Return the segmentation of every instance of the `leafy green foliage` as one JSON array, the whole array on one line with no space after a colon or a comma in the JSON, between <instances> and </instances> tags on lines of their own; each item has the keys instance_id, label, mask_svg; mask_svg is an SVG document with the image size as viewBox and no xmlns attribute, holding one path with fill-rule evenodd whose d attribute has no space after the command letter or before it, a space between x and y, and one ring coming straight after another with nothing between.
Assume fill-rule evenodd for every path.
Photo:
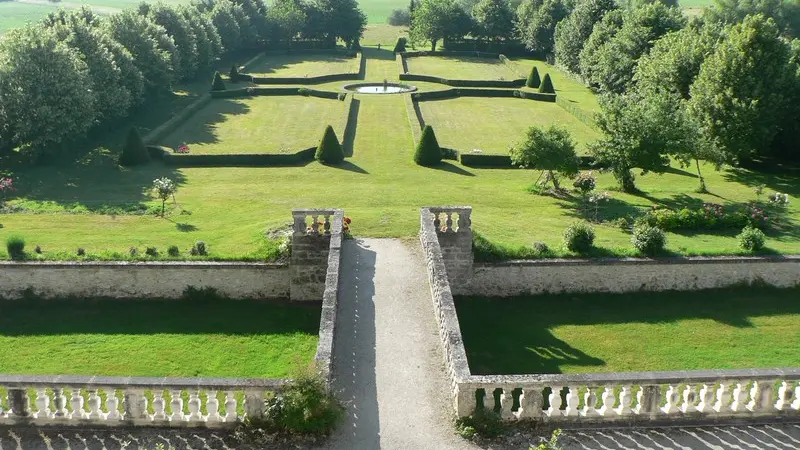
<instances>
[{"instance_id":1,"label":"leafy green foliage","mask_svg":"<svg viewBox=\"0 0 800 450\"><path fill-rule=\"evenodd\" d=\"M172 245L168 247L168 251L167 252L170 257L176 257L180 256L180 252L178 247L176 245Z\"/></svg>"},{"instance_id":2,"label":"leafy green foliage","mask_svg":"<svg viewBox=\"0 0 800 450\"><path fill-rule=\"evenodd\" d=\"M505 427L501 419L499 414L492 410L487 410L483 408L477 408L471 416L459 418L456 423L456 428L459 434L463 437L469 439L476 435L481 437L490 438L496 437L503 433ZM494 395L491 391L485 395Z\"/></svg>"},{"instance_id":3,"label":"leafy green foliage","mask_svg":"<svg viewBox=\"0 0 800 450\"><path fill-rule=\"evenodd\" d=\"M177 190L177 186L174 181L166 177L162 177L154 180L153 185L153 189L155 192L157 197L162 201L161 216L164 217L165 215L165 203L170 197L174 197Z\"/></svg>"},{"instance_id":4,"label":"leafy green foliage","mask_svg":"<svg viewBox=\"0 0 800 450\"><path fill-rule=\"evenodd\" d=\"M315 5L324 19L322 22L322 33L332 39L342 39L348 48L353 48L358 43L366 28L367 18L363 11L359 7L358 0L315 0Z\"/></svg>"},{"instance_id":5,"label":"leafy green foliage","mask_svg":"<svg viewBox=\"0 0 800 450\"><path fill-rule=\"evenodd\" d=\"M281 394L266 401L266 411L263 424L254 423L250 425L262 426L267 430L273 432L283 432L291 434L326 435L330 433L341 419L344 413L344 409L328 389L323 379L318 375L312 366L295 375L290 383L283 389Z\"/></svg>"},{"instance_id":6,"label":"leafy green foliage","mask_svg":"<svg viewBox=\"0 0 800 450\"><path fill-rule=\"evenodd\" d=\"M24 238L20 236L9 236L6 241L6 249L9 256L13 259L24 259L25 255L24 250L26 243Z\"/></svg>"},{"instance_id":7,"label":"leafy green foliage","mask_svg":"<svg viewBox=\"0 0 800 450\"><path fill-rule=\"evenodd\" d=\"M387 18L387 24L394 26L409 26L411 22L410 17L410 12L406 9L399 8L397 9L393 9L390 14Z\"/></svg>"},{"instance_id":8,"label":"leafy green foliage","mask_svg":"<svg viewBox=\"0 0 800 450\"><path fill-rule=\"evenodd\" d=\"M549 73L546 73L539 87L538 91L541 93L555 94L555 90L550 77Z\"/></svg>"},{"instance_id":9,"label":"leafy green foliage","mask_svg":"<svg viewBox=\"0 0 800 450\"><path fill-rule=\"evenodd\" d=\"M540 438L543 440L536 446L531 446L528 450L563 450L563 447L560 445L559 440L561 433L561 429L557 429L553 431L549 440L545 440L544 438Z\"/></svg>"},{"instance_id":10,"label":"leafy green foliage","mask_svg":"<svg viewBox=\"0 0 800 450\"><path fill-rule=\"evenodd\" d=\"M657 227L646 225L642 225L634 227L632 235L631 242L634 248L643 254L648 255L654 255L663 252L666 242L666 237L664 231Z\"/></svg>"},{"instance_id":11,"label":"leafy green foliage","mask_svg":"<svg viewBox=\"0 0 800 450\"><path fill-rule=\"evenodd\" d=\"M572 12L565 19L558 23L555 30L554 39L555 44L554 48L556 62L574 73L580 73L580 54L594 27L604 16L608 12L615 9L617 4L612 0L580 0L575 6Z\"/></svg>"},{"instance_id":12,"label":"leafy green foliage","mask_svg":"<svg viewBox=\"0 0 800 450\"><path fill-rule=\"evenodd\" d=\"M748 225L747 227L743 228L741 233L737 237L741 248L747 251L758 251L764 248L766 239L764 233L759 229Z\"/></svg>"},{"instance_id":13,"label":"leafy green foliage","mask_svg":"<svg viewBox=\"0 0 800 450\"><path fill-rule=\"evenodd\" d=\"M541 85L541 81L537 67L533 66L529 75L526 80L526 86L530 88L539 88Z\"/></svg>"},{"instance_id":14,"label":"leafy green foliage","mask_svg":"<svg viewBox=\"0 0 800 450\"><path fill-rule=\"evenodd\" d=\"M595 237L594 229L587 223L583 222L574 222L565 229L563 236L563 241L564 247L571 251L578 253L586 253L592 249Z\"/></svg>"},{"instance_id":15,"label":"leafy green foliage","mask_svg":"<svg viewBox=\"0 0 800 450\"><path fill-rule=\"evenodd\" d=\"M267 36L270 43L277 44L288 42L300 33L308 17L302 6L293 0L275 0L267 10L267 18L269 25L269 32Z\"/></svg>"},{"instance_id":16,"label":"leafy green foliage","mask_svg":"<svg viewBox=\"0 0 800 450\"><path fill-rule=\"evenodd\" d=\"M520 39L529 50L543 54L550 54L553 50L556 25L569 14L569 9L562 0L524 0L517 10L517 27Z\"/></svg>"},{"instance_id":17,"label":"leafy green foliage","mask_svg":"<svg viewBox=\"0 0 800 450\"><path fill-rule=\"evenodd\" d=\"M509 153L513 164L523 168L537 169L548 173L548 178L541 184L543 185L548 181L552 181L556 189L560 188L556 174L571 178L579 173L579 160L576 154L575 145L568 130L552 124L549 128L544 128L535 126L530 128L527 133L526 139L510 149Z\"/></svg>"},{"instance_id":18,"label":"leafy green foliage","mask_svg":"<svg viewBox=\"0 0 800 450\"><path fill-rule=\"evenodd\" d=\"M217 71L214 75L212 83L212 91L222 91L226 90L226 86L219 72Z\"/></svg>"},{"instance_id":19,"label":"leafy green foliage","mask_svg":"<svg viewBox=\"0 0 800 450\"><path fill-rule=\"evenodd\" d=\"M147 15L157 24L164 28L167 34L174 42L178 63L174 68L178 79L185 80L191 79L196 75L198 68L198 56L197 39L195 35L191 23L175 8L161 3L157 3L152 5L149 5Z\"/></svg>"},{"instance_id":20,"label":"leafy green foliage","mask_svg":"<svg viewBox=\"0 0 800 450\"><path fill-rule=\"evenodd\" d=\"M475 30L471 34L487 38L493 40L507 39L513 36L514 28L514 12L512 11L508 0L480 0L472 9L472 15L476 23Z\"/></svg>"},{"instance_id":21,"label":"leafy green foliage","mask_svg":"<svg viewBox=\"0 0 800 450\"><path fill-rule=\"evenodd\" d=\"M144 164L150 162L150 157L146 147L138 130L136 127L132 127L128 133L124 147L119 159L119 164L123 166L132 166Z\"/></svg>"},{"instance_id":22,"label":"leafy green foliage","mask_svg":"<svg viewBox=\"0 0 800 450\"><path fill-rule=\"evenodd\" d=\"M455 37L461 37L467 34L472 28L471 19L455 0L423 0L413 12L410 36L413 42L421 43L427 41L431 42L431 50L435 51L437 44L440 40Z\"/></svg>"},{"instance_id":23,"label":"leafy green foliage","mask_svg":"<svg viewBox=\"0 0 800 450\"><path fill-rule=\"evenodd\" d=\"M442 151L432 127L428 125L426 125L423 130L414 155L414 162L422 166L433 166L439 164L442 160Z\"/></svg>"},{"instance_id":24,"label":"leafy green foliage","mask_svg":"<svg viewBox=\"0 0 800 450\"><path fill-rule=\"evenodd\" d=\"M406 51L407 39L404 37L398 37L397 41L393 50L394 53L401 53Z\"/></svg>"},{"instance_id":25,"label":"leafy green foliage","mask_svg":"<svg viewBox=\"0 0 800 450\"><path fill-rule=\"evenodd\" d=\"M319 144L315 154L315 159L324 164L337 164L344 161L344 152L332 126L328 125L325 129L324 134Z\"/></svg>"},{"instance_id":26,"label":"leafy green foliage","mask_svg":"<svg viewBox=\"0 0 800 450\"><path fill-rule=\"evenodd\" d=\"M768 226L769 220L764 211L754 205L746 209L735 209L729 210L720 205L707 203L700 208L683 208L676 210L665 208L654 208L637 220L651 226L655 226L667 231L681 230L686 231L700 231L734 229L739 229L745 226L752 226L756 228L764 228Z\"/></svg>"}]
</instances>

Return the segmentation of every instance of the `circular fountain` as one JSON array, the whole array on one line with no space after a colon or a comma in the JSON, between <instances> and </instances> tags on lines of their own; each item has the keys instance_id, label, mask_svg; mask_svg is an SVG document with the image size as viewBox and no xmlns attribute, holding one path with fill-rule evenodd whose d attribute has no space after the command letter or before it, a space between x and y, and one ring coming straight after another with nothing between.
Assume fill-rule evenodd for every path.
<instances>
[{"instance_id":1,"label":"circular fountain","mask_svg":"<svg viewBox=\"0 0 800 450\"><path fill-rule=\"evenodd\" d=\"M343 89L353 92L367 94L392 94L412 92L418 89L414 86L396 83L389 83L385 79L383 83L371 82L373 83L357 83L344 86Z\"/></svg>"}]
</instances>

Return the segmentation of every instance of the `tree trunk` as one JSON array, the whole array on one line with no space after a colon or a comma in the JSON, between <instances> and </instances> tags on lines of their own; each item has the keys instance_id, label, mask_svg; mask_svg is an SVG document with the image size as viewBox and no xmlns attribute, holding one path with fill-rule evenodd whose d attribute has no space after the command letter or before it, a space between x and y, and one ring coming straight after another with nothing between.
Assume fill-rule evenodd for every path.
<instances>
[{"instance_id":1,"label":"tree trunk","mask_svg":"<svg viewBox=\"0 0 800 450\"><path fill-rule=\"evenodd\" d=\"M431 51L434 52L436 51L436 47L437 45L438 39L433 39L431 42Z\"/></svg>"},{"instance_id":2,"label":"tree trunk","mask_svg":"<svg viewBox=\"0 0 800 450\"><path fill-rule=\"evenodd\" d=\"M560 186L558 182L557 177L553 174L552 170L548 170L549 177L550 177L553 183L554 187L554 188L556 191L560 191Z\"/></svg>"},{"instance_id":3,"label":"tree trunk","mask_svg":"<svg viewBox=\"0 0 800 450\"><path fill-rule=\"evenodd\" d=\"M624 168L620 168L614 171L614 174L618 181L623 192L630 193L634 193L638 191L635 185L634 181L634 177L631 173L629 168L625 167Z\"/></svg>"},{"instance_id":4,"label":"tree trunk","mask_svg":"<svg viewBox=\"0 0 800 450\"><path fill-rule=\"evenodd\" d=\"M700 183L699 192L704 193L708 192L707 191L704 179L702 175L699 163L699 159L695 158L696 166L697 171Z\"/></svg>"},{"instance_id":5,"label":"tree trunk","mask_svg":"<svg viewBox=\"0 0 800 450\"><path fill-rule=\"evenodd\" d=\"M162 218L165 217L165 204L166 200L163 200L162 198Z\"/></svg>"}]
</instances>

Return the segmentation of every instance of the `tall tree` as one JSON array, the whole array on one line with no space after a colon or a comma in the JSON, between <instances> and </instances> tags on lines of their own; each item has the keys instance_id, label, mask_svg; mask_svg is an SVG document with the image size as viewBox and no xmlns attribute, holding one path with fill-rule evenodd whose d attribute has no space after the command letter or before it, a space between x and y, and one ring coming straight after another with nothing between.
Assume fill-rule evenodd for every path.
<instances>
[{"instance_id":1,"label":"tall tree","mask_svg":"<svg viewBox=\"0 0 800 450\"><path fill-rule=\"evenodd\" d=\"M213 8L208 13L210 19L217 30L221 39L222 45L226 51L231 52L240 50L243 46L243 40L241 27L234 10L239 7L228 0L215 1Z\"/></svg>"},{"instance_id":2,"label":"tall tree","mask_svg":"<svg viewBox=\"0 0 800 450\"><path fill-rule=\"evenodd\" d=\"M316 5L323 17L323 28L329 39L340 39L345 42L349 48L359 41L366 27L367 17L359 7L357 0L315 0Z\"/></svg>"},{"instance_id":3,"label":"tall tree","mask_svg":"<svg viewBox=\"0 0 800 450\"><path fill-rule=\"evenodd\" d=\"M614 0L580 0L568 17L557 24L554 36L556 62L574 73L580 73L580 54L594 27L608 12L616 8Z\"/></svg>"},{"instance_id":4,"label":"tall tree","mask_svg":"<svg viewBox=\"0 0 800 450\"><path fill-rule=\"evenodd\" d=\"M104 22L104 26L107 32L133 55L135 64L144 77L146 89L151 93L162 93L170 90L172 81L174 54L162 47L173 41L167 34L165 29L148 18L139 14L132 10L124 10L123 12L109 16Z\"/></svg>"},{"instance_id":5,"label":"tall tree","mask_svg":"<svg viewBox=\"0 0 800 450\"><path fill-rule=\"evenodd\" d=\"M301 5L295 0L275 0L267 12L267 17L269 24L269 32L267 36L268 41L276 43L284 42L288 42L295 38L302 30L303 26L306 21L306 15Z\"/></svg>"},{"instance_id":6,"label":"tall tree","mask_svg":"<svg viewBox=\"0 0 800 450\"><path fill-rule=\"evenodd\" d=\"M514 13L511 9L508 0L482 0L472 8L472 14L476 23L476 34L495 41L508 39L513 36L514 28Z\"/></svg>"},{"instance_id":7,"label":"tall tree","mask_svg":"<svg viewBox=\"0 0 800 450\"><path fill-rule=\"evenodd\" d=\"M220 37L216 29L207 17L203 15L195 8L183 6L177 6L179 14L186 20L190 27L195 38L195 45L197 52L196 60L198 69L203 69L211 66L214 61L222 52L222 46Z\"/></svg>"},{"instance_id":8,"label":"tall tree","mask_svg":"<svg viewBox=\"0 0 800 450\"><path fill-rule=\"evenodd\" d=\"M548 175L544 183L551 181L556 191L560 189L558 176L575 177L579 171L578 159L575 149L575 143L572 139L568 130L552 124L548 129L535 126L531 127L527 132L525 140L512 147L510 151L510 155L513 165L523 168L540 170Z\"/></svg>"},{"instance_id":9,"label":"tall tree","mask_svg":"<svg viewBox=\"0 0 800 450\"><path fill-rule=\"evenodd\" d=\"M583 47L579 55L579 73L587 80L592 80L596 78L599 71L599 62L601 58L601 54L607 42L611 40L619 31L622 27L623 23L623 15L622 11L617 9L608 12L595 26L592 32Z\"/></svg>"},{"instance_id":10,"label":"tall tree","mask_svg":"<svg viewBox=\"0 0 800 450\"><path fill-rule=\"evenodd\" d=\"M423 0L415 10L413 15L410 35L413 42L430 41L432 51L435 51L438 42L443 39L462 37L471 31L471 19L454 0Z\"/></svg>"},{"instance_id":11,"label":"tall tree","mask_svg":"<svg viewBox=\"0 0 800 450\"><path fill-rule=\"evenodd\" d=\"M544 54L550 54L553 50L556 25L569 14L569 9L563 0L525 0L517 10L517 31L523 43L532 51Z\"/></svg>"},{"instance_id":12,"label":"tall tree","mask_svg":"<svg viewBox=\"0 0 800 450\"><path fill-rule=\"evenodd\" d=\"M147 14L155 23L163 27L167 33L173 40L178 54L179 54L180 66L174 69L179 72L175 75L178 79L185 80L192 78L196 75L198 67L198 57L197 38L190 22L177 9L159 2L149 7Z\"/></svg>"}]
</instances>

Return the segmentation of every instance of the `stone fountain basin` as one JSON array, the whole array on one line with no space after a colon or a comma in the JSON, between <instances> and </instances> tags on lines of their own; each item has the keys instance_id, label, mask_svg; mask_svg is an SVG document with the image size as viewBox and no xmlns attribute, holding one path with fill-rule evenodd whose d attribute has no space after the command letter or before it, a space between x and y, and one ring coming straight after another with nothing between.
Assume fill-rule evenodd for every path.
<instances>
[{"instance_id":1,"label":"stone fountain basin","mask_svg":"<svg viewBox=\"0 0 800 450\"><path fill-rule=\"evenodd\" d=\"M372 83L357 83L345 85L343 89L348 91L366 94L392 94L412 92L417 90L416 86L394 83L370 82Z\"/></svg>"}]
</instances>

